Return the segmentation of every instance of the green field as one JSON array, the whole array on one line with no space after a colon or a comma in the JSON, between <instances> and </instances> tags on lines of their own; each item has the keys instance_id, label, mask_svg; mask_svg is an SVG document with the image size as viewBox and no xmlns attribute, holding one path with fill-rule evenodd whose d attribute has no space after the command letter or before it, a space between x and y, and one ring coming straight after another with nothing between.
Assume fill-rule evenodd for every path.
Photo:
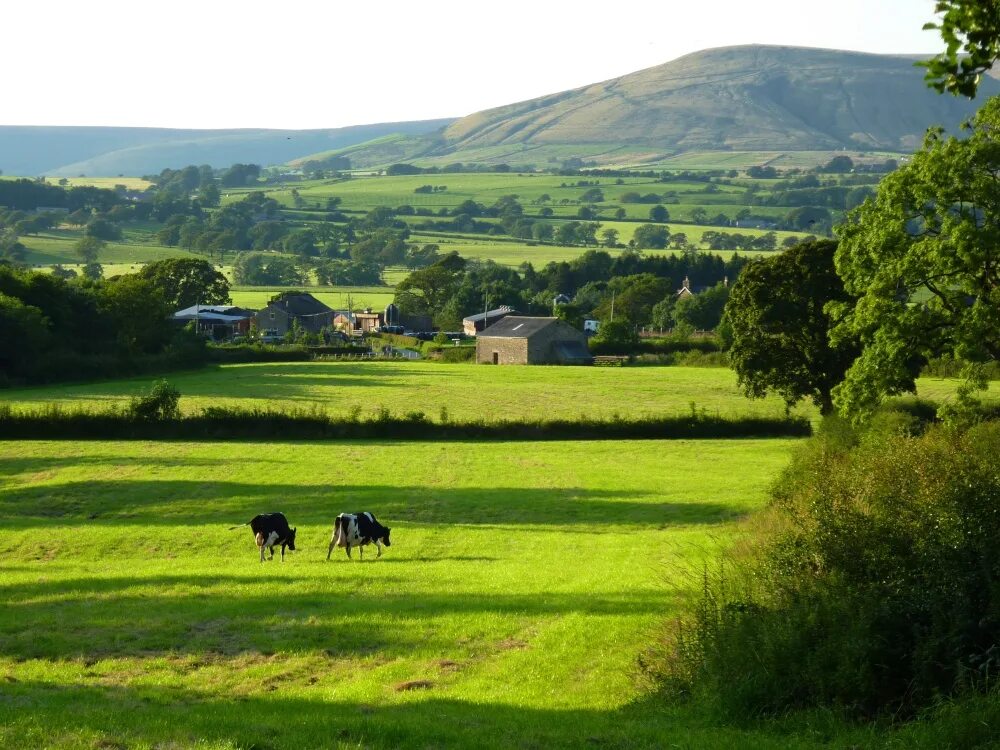
<instances>
[{"instance_id":1,"label":"green field","mask_svg":"<svg viewBox=\"0 0 1000 750\"><path fill-rule=\"evenodd\" d=\"M612 442L530 444L184 443L31 442L3 444L0 505L5 522L0 588L6 601L0 619L0 745L7 747L201 747L205 748L422 747L734 747L810 745L792 737L709 727L649 694L639 678L636 660L680 603L698 565L729 537L733 520L761 505L768 482L787 460L792 441L642 442L639 449ZM369 509L394 530L383 560L324 559L336 512ZM281 509L298 529L298 548L285 563L259 563L248 529L226 530L258 512Z\"/></svg>"},{"instance_id":2,"label":"green field","mask_svg":"<svg viewBox=\"0 0 1000 750\"><path fill-rule=\"evenodd\" d=\"M305 287L304 289L330 308L336 310L347 310L349 298L355 310L367 307L381 311L394 299L393 287ZM274 295L281 292L283 288L245 287L236 287L230 293L232 304L251 309L263 309Z\"/></svg>"},{"instance_id":3,"label":"green field","mask_svg":"<svg viewBox=\"0 0 1000 750\"><path fill-rule=\"evenodd\" d=\"M570 367L488 367L471 364L445 365L433 362L375 362L330 362L276 363L223 366L200 372L170 374L169 381L182 392L181 409L189 414L211 405L274 407L290 405L342 415L359 406L364 414L384 407L397 414L420 410L436 420L444 407L452 419L474 419L484 416L515 419L631 416L688 415L693 405L711 415L733 416L750 415L780 417L785 411L781 399L748 400L737 392L735 375L726 368L660 367L594 368ZM0 391L0 402L32 408L49 403L90 406L124 403L129 397L143 391L157 378L147 377L121 381ZM803 405L798 411L811 417L814 410Z\"/></svg>"},{"instance_id":4,"label":"green field","mask_svg":"<svg viewBox=\"0 0 1000 750\"><path fill-rule=\"evenodd\" d=\"M20 242L27 248L26 263L33 265L44 265L61 264L68 267L73 267L80 263L80 256L75 252L74 245L79 238L79 234L61 233L51 235L47 234L20 237ZM115 242L110 242L98 256L98 262L104 264L124 264L137 265L167 258L178 257L194 258L202 257L181 248L163 246L152 243L131 244Z\"/></svg>"}]
</instances>

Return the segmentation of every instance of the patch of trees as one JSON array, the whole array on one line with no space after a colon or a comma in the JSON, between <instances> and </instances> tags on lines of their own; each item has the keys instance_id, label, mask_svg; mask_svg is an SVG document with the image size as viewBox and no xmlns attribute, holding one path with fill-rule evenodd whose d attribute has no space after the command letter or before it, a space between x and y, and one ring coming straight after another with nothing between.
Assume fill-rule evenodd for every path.
<instances>
[{"instance_id":1,"label":"patch of trees","mask_svg":"<svg viewBox=\"0 0 1000 750\"><path fill-rule=\"evenodd\" d=\"M104 377L172 366L188 366L202 362L204 354L203 343L194 335L177 329L168 319L173 310L163 289L152 279L129 274L102 281L79 279L66 280L52 274L21 270L0 263L0 379L4 384L44 382L89 377Z\"/></svg>"},{"instance_id":2,"label":"patch of trees","mask_svg":"<svg viewBox=\"0 0 1000 750\"><path fill-rule=\"evenodd\" d=\"M15 180L0 180L0 205L10 209L29 211L42 207L65 209L70 212L83 209L101 212L107 212L124 201L116 191L88 186L80 186L65 188L49 184L41 180L17 179Z\"/></svg>"}]
</instances>

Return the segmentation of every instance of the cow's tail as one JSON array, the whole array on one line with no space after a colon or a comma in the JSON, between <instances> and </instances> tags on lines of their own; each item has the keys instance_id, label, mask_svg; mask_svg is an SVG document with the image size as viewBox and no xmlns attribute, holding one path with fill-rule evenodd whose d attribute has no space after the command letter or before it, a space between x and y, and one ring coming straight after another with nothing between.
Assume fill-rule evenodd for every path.
<instances>
[{"instance_id":1,"label":"cow's tail","mask_svg":"<svg viewBox=\"0 0 1000 750\"><path fill-rule=\"evenodd\" d=\"M251 522L246 522L246 523L231 527L227 530L233 530L245 527L250 525Z\"/></svg>"},{"instance_id":2,"label":"cow's tail","mask_svg":"<svg viewBox=\"0 0 1000 750\"><path fill-rule=\"evenodd\" d=\"M336 517L334 527L334 531L332 540L332 544L339 546L343 546L341 543L344 532L343 525L344 519L342 514Z\"/></svg>"}]
</instances>

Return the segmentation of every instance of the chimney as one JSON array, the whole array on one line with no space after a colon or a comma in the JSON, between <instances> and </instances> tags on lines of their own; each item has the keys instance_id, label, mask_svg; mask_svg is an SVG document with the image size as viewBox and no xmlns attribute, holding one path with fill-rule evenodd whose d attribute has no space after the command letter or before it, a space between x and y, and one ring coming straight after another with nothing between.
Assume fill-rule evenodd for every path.
<instances>
[{"instance_id":1,"label":"chimney","mask_svg":"<svg viewBox=\"0 0 1000 750\"><path fill-rule=\"evenodd\" d=\"M728 276L724 276L723 283L724 287L728 287Z\"/></svg>"},{"instance_id":2,"label":"chimney","mask_svg":"<svg viewBox=\"0 0 1000 750\"><path fill-rule=\"evenodd\" d=\"M688 276L685 276L683 282L682 288L687 290L690 291L690 284Z\"/></svg>"}]
</instances>

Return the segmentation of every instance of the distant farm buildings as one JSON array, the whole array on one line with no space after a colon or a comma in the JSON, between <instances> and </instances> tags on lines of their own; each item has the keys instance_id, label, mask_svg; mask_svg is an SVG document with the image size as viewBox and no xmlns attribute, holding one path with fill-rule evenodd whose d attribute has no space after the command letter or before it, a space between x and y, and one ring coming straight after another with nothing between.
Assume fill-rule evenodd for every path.
<instances>
[{"instance_id":1,"label":"distant farm buildings","mask_svg":"<svg viewBox=\"0 0 1000 750\"><path fill-rule=\"evenodd\" d=\"M273 336L284 336L292 327L296 320L304 331L316 333L333 324L335 314L333 310L310 294L306 293L284 294L273 300L255 316L259 330Z\"/></svg>"},{"instance_id":2,"label":"distant farm buildings","mask_svg":"<svg viewBox=\"0 0 1000 750\"><path fill-rule=\"evenodd\" d=\"M476 345L476 362L482 364L591 364L593 359L589 352L585 334L559 319L552 317L527 317L507 315L503 319L487 328L478 335Z\"/></svg>"},{"instance_id":3,"label":"distant farm buildings","mask_svg":"<svg viewBox=\"0 0 1000 750\"><path fill-rule=\"evenodd\" d=\"M507 305L503 305L496 309L468 316L463 319L463 331L466 335L475 336L480 332L506 317L510 315L516 315L517 311Z\"/></svg>"},{"instance_id":4,"label":"distant farm buildings","mask_svg":"<svg viewBox=\"0 0 1000 750\"><path fill-rule=\"evenodd\" d=\"M251 319L255 316L254 310L248 310L232 305L195 305L175 312L172 317L173 321L183 324L194 323L198 332L217 341L229 340L235 335L245 335L249 332Z\"/></svg>"}]
</instances>

